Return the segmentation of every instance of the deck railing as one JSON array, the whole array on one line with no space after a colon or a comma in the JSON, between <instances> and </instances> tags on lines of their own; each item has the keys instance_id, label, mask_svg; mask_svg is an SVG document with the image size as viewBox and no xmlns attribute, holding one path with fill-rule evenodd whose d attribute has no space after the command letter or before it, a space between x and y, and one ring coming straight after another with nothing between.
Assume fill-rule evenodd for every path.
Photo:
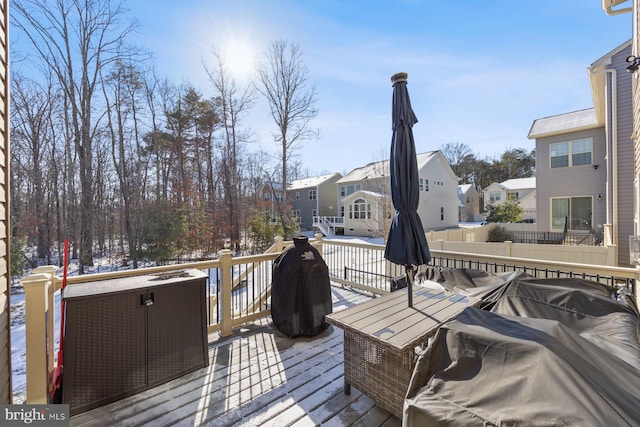
<instances>
[{"instance_id":1,"label":"deck railing","mask_svg":"<svg viewBox=\"0 0 640 427\"><path fill-rule=\"evenodd\" d=\"M207 261L98 274L68 277L68 286L92 281L139 275L145 275L185 268L193 268L208 272L207 289L208 332L219 332L221 336L229 336L234 328L269 315L270 286L273 261L289 243L277 238L273 246L264 254L252 256L233 257L231 251L226 250L220 251L218 259ZM25 291L27 403L46 403L54 364L54 331L55 294L60 290L62 279L55 275L58 267L46 266L37 269L22 281ZM636 286L640 277L640 269L526 259L512 257L454 252L432 249L432 265L455 268L471 268L491 272L522 271L537 277L580 277L612 285L624 286L633 295L638 305L638 294ZM390 279L404 274L404 267L390 263L384 257L384 245L360 243L338 240L323 240L321 234L311 241L319 250L328 266L331 282L382 295L390 291Z\"/></svg>"}]
</instances>

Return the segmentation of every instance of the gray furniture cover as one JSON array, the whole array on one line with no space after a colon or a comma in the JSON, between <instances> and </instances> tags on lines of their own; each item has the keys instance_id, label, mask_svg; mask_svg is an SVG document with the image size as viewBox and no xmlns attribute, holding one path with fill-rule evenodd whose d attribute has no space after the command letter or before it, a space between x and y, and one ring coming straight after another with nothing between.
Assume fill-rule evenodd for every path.
<instances>
[{"instance_id":1,"label":"gray furniture cover","mask_svg":"<svg viewBox=\"0 0 640 427\"><path fill-rule=\"evenodd\" d=\"M574 425L579 426L640 425L640 347L638 343L640 324L635 307L609 298L611 288L581 279L535 279L524 276L508 282L490 294L490 311L469 307L453 321L442 326L425 352L419 357L410 383L404 408L403 426L454 425Z\"/></svg>"}]
</instances>

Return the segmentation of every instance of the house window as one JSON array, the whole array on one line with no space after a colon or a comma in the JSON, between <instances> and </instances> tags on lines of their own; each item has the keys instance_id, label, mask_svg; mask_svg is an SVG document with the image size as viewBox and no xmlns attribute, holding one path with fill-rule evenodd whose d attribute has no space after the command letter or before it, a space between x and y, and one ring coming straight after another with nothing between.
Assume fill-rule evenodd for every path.
<instances>
[{"instance_id":1,"label":"house window","mask_svg":"<svg viewBox=\"0 0 640 427\"><path fill-rule=\"evenodd\" d=\"M296 192L295 195L296 200L299 200L300 198L300 192Z\"/></svg>"},{"instance_id":2,"label":"house window","mask_svg":"<svg viewBox=\"0 0 640 427\"><path fill-rule=\"evenodd\" d=\"M356 199L349 207L350 212L349 219L371 219L371 211L370 204L366 203L365 199Z\"/></svg>"},{"instance_id":3,"label":"house window","mask_svg":"<svg viewBox=\"0 0 640 427\"><path fill-rule=\"evenodd\" d=\"M441 221L445 220L444 219L444 207L441 207L440 210Z\"/></svg>"},{"instance_id":4,"label":"house window","mask_svg":"<svg viewBox=\"0 0 640 427\"><path fill-rule=\"evenodd\" d=\"M563 230L565 223L565 217L567 220L567 228L573 230L586 230L591 221L592 207L592 197L569 197L565 198L553 198L551 201L551 208L552 212L551 225L552 229L559 230Z\"/></svg>"},{"instance_id":5,"label":"house window","mask_svg":"<svg viewBox=\"0 0 640 427\"><path fill-rule=\"evenodd\" d=\"M300 216L301 218L300 211L301 210L292 210L291 212L292 218L294 218L296 222L300 222Z\"/></svg>"},{"instance_id":6,"label":"house window","mask_svg":"<svg viewBox=\"0 0 640 427\"><path fill-rule=\"evenodd\" d=\"M419 185L419 191L423 191L424 189L424 179L422 178L420 178Z\"/></svg>"},{"instance_id":7,"label":"house window","mask_svg":"<svg viewBox=\"0 0 640 427\"><path fill-rule=\"evenodd\" d=\"M489 195L489 199L491 203L497 202L501 200L501 193L499 192L490 192Z\"/></svg>"},{"instance_id":8,"label":"house window","mask_svg":"<svg viewBox=\"0 0 640 427\"><path fill-rule=\"evenodd\" d=\"M469 204L470 203L470 199L467 195L466 199L466 203Z\"/></svg>"},{"instance_id":9,"label":"house window","mask_svg":"<svg viewBox=\"0 0 640 427\"><path fill-rule=\"evenodd\" d=\"M271 199L271 194L269 193L264 193L263 196L263 200L266 201L270 201Z\"/></svg>"},{"instance_id":10,"label":"house window","mask_svg":"<svg viewBox=\"0 0 640 427\"><path fill-rule=\"evenodd\" d=\"M315 200L317 197L317 191L315 190L309 190L309 200Z\"/></svg>"},{"instance_id":11,"label":"house window","mask_svg":"<svg viewBox=\"0 0 640 427\"><path fill-rule=\"evenodd\" d=\"M340 217L344 218L345 214L345 208L344 206L340 206Z\"/></svg>"},{"instance_id":12,"label":"house window","mask_svg":"<svg viewBox=\"0 0 640 427\"><path fill-rule=\"evenodd\" d=\"M591 164L592 160L592 138L587 138L578 140L559 143L550 144L550 167L553 168L574 166Z\"/></svg>"},{"instance_id":13,"label":"house window","mask_svg":"<svg viewBox=\"0 0 640 427\"><path fill-rule=\"evenodd\" d=\"M361 190L361 184L356 184L352 185L342 186L340 188L340 196L342 197L347 196L354 193L355 192Z\"/></svg>"},{"instance_id":14,"label":"house window","mask_svg":"<svg viewBox=\"0 0 640 427\"><path fill-rule=\"evenodd\" d=\"M317 211L318 210L314 209L312 211L312 217L316 217L317 215Z\"/></svg>"},{"instance_id":15,"label":"house window","mask_svg":"<svg viewBox=\"0 0 640 427\"><path fill-rule=\"evenodd\" d=\"M425 179L425 187L424 191L429 191L429 180L427 179Z\"/></svg>"},{"instance_id":16,"label":"house window","mask_svg":"<svg viewBox=\"0 0 640 427\"><path fill-rule=\"evenodd\" d=\"M519 200L519 193L517 192L509 192L507 196L508 200L517 201Z\"/></svg>"}]
</instances>

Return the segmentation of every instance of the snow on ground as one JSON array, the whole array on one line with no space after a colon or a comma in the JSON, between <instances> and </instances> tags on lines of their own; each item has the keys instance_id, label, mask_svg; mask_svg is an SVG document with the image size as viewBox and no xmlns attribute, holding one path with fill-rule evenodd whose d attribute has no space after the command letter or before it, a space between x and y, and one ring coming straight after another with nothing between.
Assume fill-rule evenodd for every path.
<instances>
[{"instance_id":1,"label":"snow on ground","mask_svg":"<svg viewBox=\"0 0 640 427\"><path fill-rule=\"evenodd\" d=\"M17 404L25 403L26 397L26 366L25 307L24 288L19 280L15 280L11 287L11 306L10 310L11 322L11 351L13 402ZM57 363L57 354L59 343L60 313L60 290L54 294L54 306L50 309L54 310L54 363ZM94 273L110 271L124 268L116 263L116 268L108 265L113 260L104 258L95 261L95 266L89 269L89 273ZM67 276L77 275L79 267L73 260L69 263ZM55 275L62 277L63 271L60 267Z\"/></svg>"},{"instance_id":2,"label":"snow on ground","mask_svg":"<svg viewBox=\"0 0 640 427\"><path fill-rule=\"evenodd\" d=\"M24 292L22 285L18 279L11 287L11 348L13 399L14 403L24 403L26 396L26 344L25 333ZM54 297L54 316L55 320L54 329L54 359L56 358L59 344L60 300L59 290ZM332 236L324 239L331 241L348 241L356 243L384 244L384 237L375 238L352 236ZM95 273L123 269L123 267L116 264L115 268L111 266L112 259L107 258L103 260L96 260L95 266L88 273ZM69 276L78 274L78 264L72 260L69 265L68 272ZM473 227L481 225L481 223L461 223L460 227ZM62 276L62 268L60 268L55 275ZM303 233L309 237L313 237L313 232Z\"/></svg>"},{"instance_id":3,"label":"snow on ground","mask_svg":"<svg viewBox=\"0 0 640 427\"><path fill-rule=\"evenodd\" d=\"M11 350L12 372L13 403L23 403L26 396L26 354L24 299L24 289L20 286L11 287L11 307L10 311L11 321Z\"/></svg>"},{"instance_id":4,"label":"snow on ground","mask_svg":"<svg viewBox=\"0 0 640 427\"><path fill-rule=\"evenodd\" d=\"M384 237L369 237L347 236L332 236L330 237L325 237L324 240L335 241L347 241L355 243L378 244L384 244Z\"/></svg>"},{"instance_id":5,"label":"snow on ground","mask_svg":"<svg viewBox=\"0 0 640 427\"><path fill-rule=\"evenodd\" d=\"M482 221L480 222L460 222L459 225L460 228L470 228L479 227L486 223Z\"/></svg>"}]
</instances>

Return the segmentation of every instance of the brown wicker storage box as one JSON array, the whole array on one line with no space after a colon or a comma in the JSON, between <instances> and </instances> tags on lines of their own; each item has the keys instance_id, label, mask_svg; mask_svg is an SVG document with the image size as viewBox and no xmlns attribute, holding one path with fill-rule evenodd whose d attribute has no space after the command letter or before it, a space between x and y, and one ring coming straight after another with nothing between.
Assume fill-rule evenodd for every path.
<instances>
[{"instance_id":1,"label":"brown wicker storage box","mask_svg":"<svg viewBox=\"0 0 640 427\"><path fill-rule=\"evenodd\" d=\"M168 278L149 275L93 282L67 286L63 295L66 305L66 318L64 347L63 402L70 405L70 411L74 414L109 403L168 381L194 370L208 365L208 350L205 297L206 275L199 270L186 270Z\"/></svg>"}]
</instances>

